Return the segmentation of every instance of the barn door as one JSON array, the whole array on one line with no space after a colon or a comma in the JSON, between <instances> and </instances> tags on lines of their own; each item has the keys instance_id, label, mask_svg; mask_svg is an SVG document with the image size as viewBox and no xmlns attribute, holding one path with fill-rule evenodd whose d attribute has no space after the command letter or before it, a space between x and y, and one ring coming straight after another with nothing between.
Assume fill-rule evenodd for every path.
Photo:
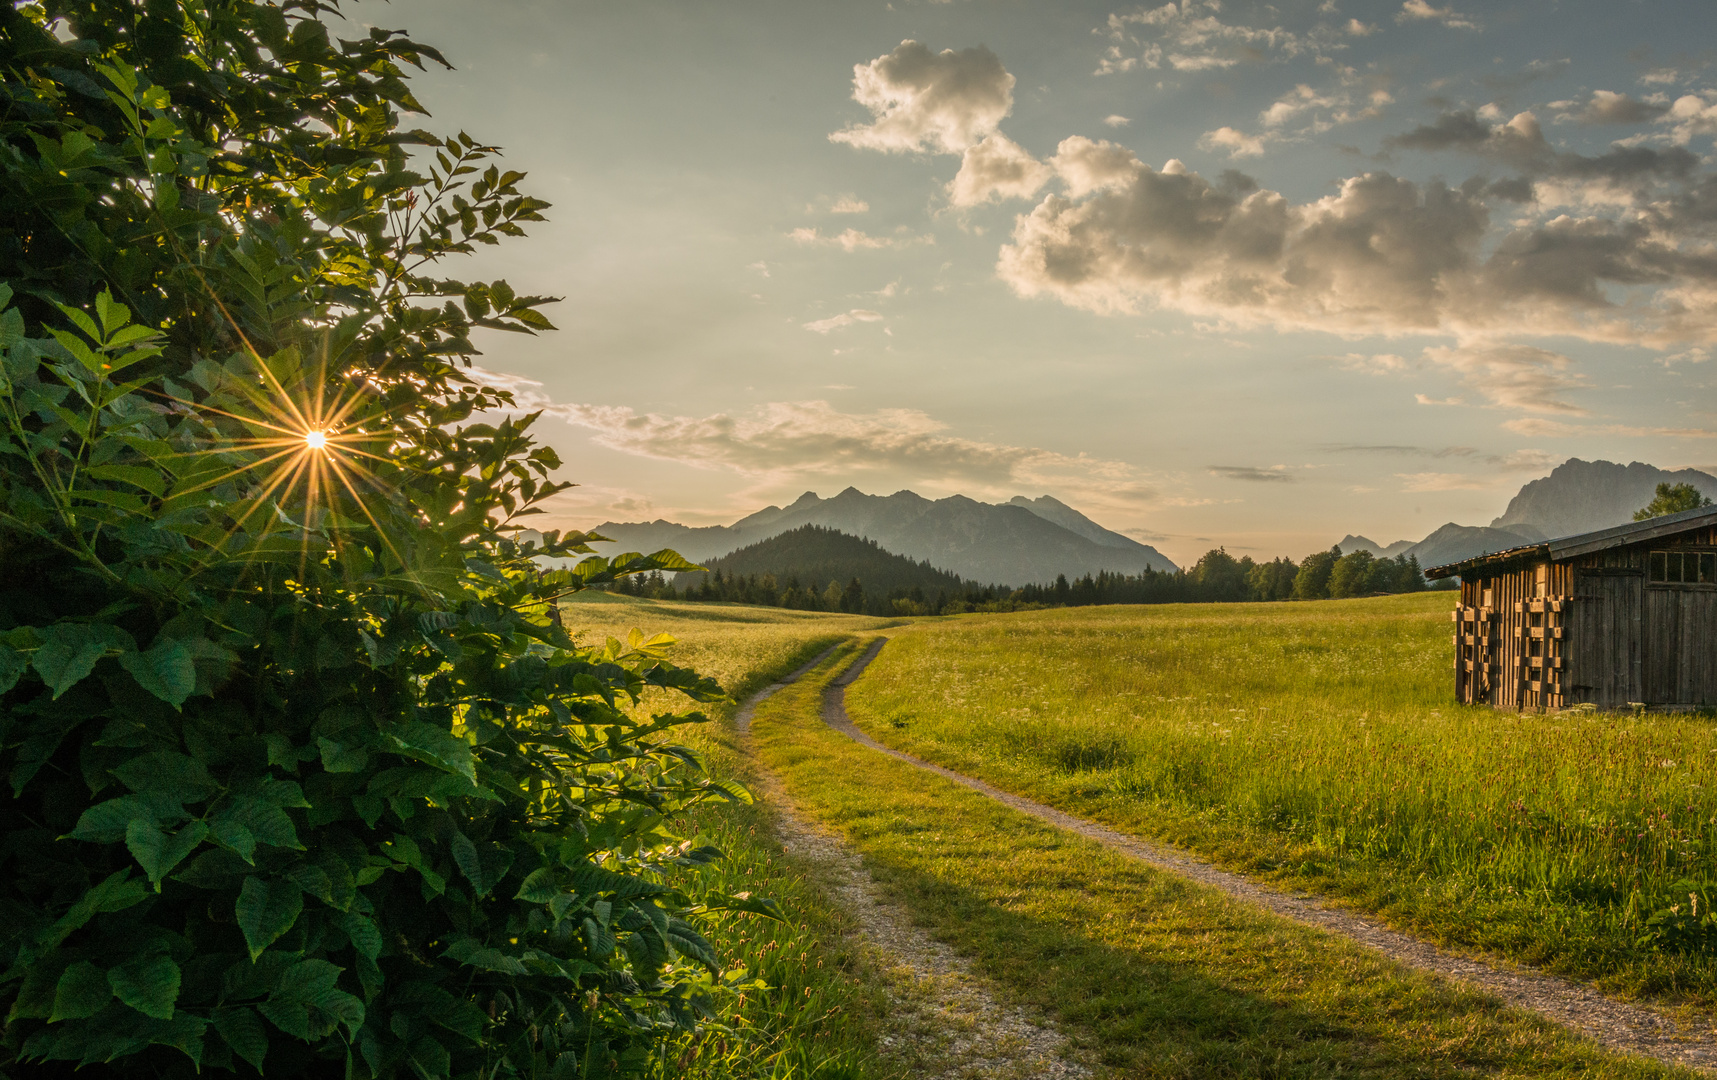
<instances>
[{"instance_id":1,"label":"barn door","mask_svg":"<svg viewBox=\"0 0 1717 1080\"><path fill-rule=\"evenodd\" d=\"M1641 628L1644 587L1643 574L1618 568L1593 569L1576 572L1576 601L1573 612L1572 627L1577 662L1575 682L1568 701L1588 701L1602 708L1626 708L1629 703L1644 701Z\"/></svg>"}]
</instances>

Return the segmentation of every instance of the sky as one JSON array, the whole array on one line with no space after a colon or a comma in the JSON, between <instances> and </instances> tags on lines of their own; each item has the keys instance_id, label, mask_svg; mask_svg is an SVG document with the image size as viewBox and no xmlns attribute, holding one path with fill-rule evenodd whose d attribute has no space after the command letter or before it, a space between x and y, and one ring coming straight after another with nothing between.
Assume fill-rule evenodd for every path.
<instances>
[{"instance_id":1,"label":"sky","mask_svg":"<svg viewBox=\"0 0 1717 1080\"><path fill-rule=\"evenodd\" d=\"M579 486L555 499L545 525L588 529L605 520L720 524L807 492L963 494L986 501L1049 494L1187 564L1218 543L1236 555L1301 557L1355 531L1382 543L1422 537L1446 521L1487 525L1519 487L1569 457L1717 468L1717 4L1450 0L1145 3L878 0L585 3L573 0L367 0L347 9L352 21L408 30L455 65L416 77L423 126L500 146L527 191L554 204L530 234L448 270L564 299L546 310L559 332L479 338L481 378L512 388Z\"/></svg>"}]
</instances>

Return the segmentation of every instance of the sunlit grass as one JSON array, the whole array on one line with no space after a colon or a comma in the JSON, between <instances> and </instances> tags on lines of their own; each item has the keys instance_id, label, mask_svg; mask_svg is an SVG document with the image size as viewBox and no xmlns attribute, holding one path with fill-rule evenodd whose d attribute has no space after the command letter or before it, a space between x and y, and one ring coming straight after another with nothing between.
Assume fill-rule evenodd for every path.
<instances>
[{"instance_id":1,"label":"sunlit grass","mask_svg":"<svg viewBox=\"0 0 1717 1080\"><path fill-rule=\"evenodd\" d=\"M1687 881L1717 881L1717 735L1709 716L1521 715L1453 704L1447 595L1302 604L1092 608L926 622L900 633L848 695L854 719L884 741L1121 828L1181 843L1239 867L1333 894L1422 933L1595 979L1612 990L1717 1000L1717 964L1710 936L1665 934L1648 919L1677 905L1688 914Z\"/></svg>"},{"instance_id":2,"label":"sunlit grass","mask_svg":"<svg viewBox=\"0 0 1717 1080\"><path fill-rule=\"evenodd\" d=\"M737 1010L717 1018L726 1031L666 1045L654 1060L659 1076L676 1080L875 1080L894 1075L880 1065L875 1048L887 1008L883 976L866 965L849 917L832 902L813 874L783 854L769 807L720 804L701 807L684 827L721 849L727 857L699 875L701 886L719 892L749 892L776 900L788 918L783 923L743 914L722 917L714 940L728 969L743 969L762 978L770 989L747 994ZM662 603L588 592L563 605L563 617L572 635L592 644L610 636L623 639L631 628L675 634L674 661L715 677L738 702L855 630L879 626L882 621L857 616L821 615L737 606ZM754 781L751 763L739 750L731 723L735 705L702 706L712 723L675 732L675 738L699 752L712 774L749 785ZM637 708L644 713L687 709L686 699L651 690Z\"/></svg>"},{"instance_id":3,"label":"sunlit grass","mask_svg":"<svg viewBox=\"0 0 1717 1080\"><path fill-rule=\"evenodd\" d=\"M796 804L841 831L862 854L874 877L933 934L966 956L1004 999L1057 1019L1080 1056L1109 1068L1099 1076L1202 1078L1241 1077L1682 1076L1687 1072L1601 1052L1593 1042L1449 982L1402 968L1357 945L1286 920L1075 837L959 785L854 743L826 726L818 715L823 683L844 665L837 664L765 702L754 723L761 759L781 776ZM932 698L939 692L933 682L919 688ZM916 635L911 630L881 655Z\"/></svg>"}]
</instances>

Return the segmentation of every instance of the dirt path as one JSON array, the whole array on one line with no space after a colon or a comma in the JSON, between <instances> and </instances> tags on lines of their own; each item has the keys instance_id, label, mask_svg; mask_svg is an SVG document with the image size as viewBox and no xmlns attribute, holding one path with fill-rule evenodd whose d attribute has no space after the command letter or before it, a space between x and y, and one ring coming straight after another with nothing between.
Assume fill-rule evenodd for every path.
<instances>
[{"instance_id":1,"label":"dirt path","mask_svg":"<svg viewBox=\"0 0 1717 1080\"><path fill-rule=\"evenodd\" d=\"M1638 1054L1666 1063L1709 1070L1717 1069L1717 1032L1707 1016L1685 1024L1647 1007L1616 1001L1588 987L1528 969L1503 968L1446 951L1307 896L1277 892L1169 847L1111 830L881 744L853 725L844 708L845 690L879 653L887 638L879 638L825 690L822 715L828 725L864 745L944 777L1061 828L1094 839L1112 849L1156 867L1202 883L1296 921L1325 929L1365 945L1400 963L1480 987L1509 1004L1530 1010L1593 1038L1608 1049Z\"/></svg>"},{"instance_id":2,"label":"dirt path","mask_svg":"<svg viewBox=\"0 0 1717 1080\"><path fill-rule=\"evenodd\" d=\"M1066 1037L1032 1017L999 1003L981 978L951 950L914 925L906 911L883 900L857 855L836 835L799 817L775 777L760 768L756 788L776 814L777 831L788 853L813 865L839 905L853 917L878 966L890 975L892 1006L882 1052L910 1075L945 1080L1083 1080L1091 1071L1063 1057ZM736 727L748 751L750 720L761 701L813 670L833 651L832 647L795 672L749 698L736 716Z\"/></svg>"}]
</instances>

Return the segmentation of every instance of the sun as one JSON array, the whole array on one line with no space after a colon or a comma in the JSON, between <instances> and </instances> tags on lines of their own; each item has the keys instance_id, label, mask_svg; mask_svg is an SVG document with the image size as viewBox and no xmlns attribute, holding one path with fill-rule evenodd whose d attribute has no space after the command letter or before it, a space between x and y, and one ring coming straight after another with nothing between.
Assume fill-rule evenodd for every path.
<instances>
[{"instance_id":1,"label":"sun","mask_svg":"<svg viewBox=\"0 0 1717 1080\"><path fill-rule=\"evenodd\" d=\"M312 430L305 433L304 441L310 450L321 450L327 445L327 436L325 432L318 430Z\"/></svg>"}]
</instances>

